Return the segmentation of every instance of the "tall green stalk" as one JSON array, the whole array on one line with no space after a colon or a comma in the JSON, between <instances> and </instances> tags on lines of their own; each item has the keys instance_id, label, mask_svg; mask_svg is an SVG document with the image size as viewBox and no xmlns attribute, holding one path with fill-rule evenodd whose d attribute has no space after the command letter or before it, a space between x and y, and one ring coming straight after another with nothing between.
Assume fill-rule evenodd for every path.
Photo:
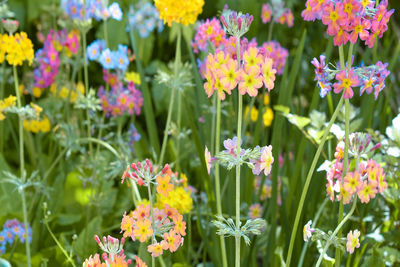
<instances>
[{"instance_id":1,"label":"tall green stalk","mask_svg":"<svg viewBox=\"0 0 400 267\"><path fill-rule=\"evenodd\" d=\"M240 221L240 164L239 162L241 149L241 137L242 115L242 106L243 104L242 95L238 90L238 111L237 134L237 152L236 150L237 155L236 176L236 199L235 203L236 217L236 230L239 231L241 222ZM235 238L235 266L238 267L240 266L240 249L241 237L237 231ZM240 60L240 39L237 35L237 58L239 69L241 65Z\"/></svg>"},{"instance_id":2,"label":"tall green stalk","mask_svg":"<svg viewBox=\"0 0 400 267\"><path fill-rule=\"evenodd\" d=\"M215 166L215 178L216 196L217 210L217 214L222 217L221 193L220 190L220 176L219 165L218 160ZM220 135L221 113L221 101L217 95L217 112L216 125L215 154L219 154L220 140ZM220 235L220 241L222 260L222 265L223 267L227 267L227 258L225 244L224 236Z\"/></svg>"},{"instance_id":3,"label":"tall green stalk","mask_svg":"<svg viewBox=\"0 0 400 267\"><path fill-rule=\"evenodd\" d=\"M89 82L88 71L87 60L86 49L87 45L86 38L86 32L83 32L82 34L83 46L82 50L83 48L84 72L85 94L86 96L88 95L89 87ZM87 134L88 138L91 138L91 127L89 110L90 109L86 109L87 125ZM89 146L90 156L93 157L92 150L93 150L91 141L90 143L89 141Z\"/></svg>"},{"instance_id":4,"label":"tall green stalk","mask_svg":"<svg viewBox=\"0 0 400 267\"><path fill-rule=\"evenodd\" d=\"M344 157L343 162L342 179L342 183L347 173L348 165L348 160L349 138L349 126L350 122L349 115L349 99L345 99L345 138ZM351 62L353 49L354 45L351 43L349 48L347 64L347 74L351 67ZM340 59L341 69L345 68L344 54L343 50L343 46L339 46L339 55ZM338 267L340 266L341 252L339 248L336 248L335 255L335 266ZM339 205L338 224L342 221L343 217L344 207L342 200ZM342 231L340 228L337 234L339 239L342 235Z\"/></svg>"},{"instance_id":5,"label":"tall green stalk","mask_svg":"<svg viewBox=\"0 0 400 267\"><path fill-rule=\"evenodd\" d=\"M169 106L168 111L166 126L165 127L163 141L161 150L159 158L158 165L159 167L163 163L168 137L168 133L170 125L172 112L175 96L175 92L177 88L174 86L172 89ZM174 76L177 77L178 70L178 66L181 62L181 28L179 24L178 26L177 43L176 49L176 53L174 65Z\"/></svg>"},{"instance_id":6,"label":"tall green stalk","mask_svg":"<svg viewBox=\"0 0 400 267\"><path fill-rule=\"evenodd\" d=\"M27 261L27 266L30 267L31 265L31 257L29 239L28 222L27 209L25 191L23 187L20 191L22 200L22 206L24 225L25 233L26 235L25 246ZM26 181L24 155L24 145L23 124L21 115L18 116L19 132L19 151L20 173L23 185ZM19 90L19 86L17 70L15 64L13 67L14 82L17 100L18 109L22 108L21 102L21 98Z\"/></svg>"},{"instance_id":7,"label":"tall green stalk","mask_svg":"<svg viewBox=\"0 0 400 267\"><path fill-rule=\"evenodd\" d=\"M289 246L286 262L286 266L290 266L291 259L295 240L298 226L304 203L308 190L311 180L313 174L317 163L328 135L332 126L335 121L338 114L343 104L344 100L343 94L337 106L327 127L324 132L321 142L318 147L316 153L314 157L305 182L301 196L297 210L295 220L292 231Z\"/></svg>"}]
</instances>

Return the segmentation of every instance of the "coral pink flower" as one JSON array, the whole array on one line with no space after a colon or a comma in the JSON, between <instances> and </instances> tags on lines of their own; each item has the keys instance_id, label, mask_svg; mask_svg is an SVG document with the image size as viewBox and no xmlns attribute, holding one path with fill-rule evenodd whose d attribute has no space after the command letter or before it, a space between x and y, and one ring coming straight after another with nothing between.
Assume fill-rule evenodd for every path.
<instances>
[{"instance_id":1,"label":"coral pink flower","mask_svg":"<svg viewBox=\"0 0 400 267\"><path fill-rule=\"evenodd\" d=\"M261 15L262 21L264 24L270 22L271 20L272 15L272 11L271 6L267 3L262 5L262 10Z\"/></svg>"},{"instance_id":2,"label":"coral pink flower","mask_svg":"<svg viewBox=\"0 0 400 267\"><path fill-rule=\"evenodd\" d=\"M339 3L333 4L331 1L329 4L324 7L324 10L322 16L322 22L323 24L328 26L327 30L327 34L331 36L334 36L339 30L340 26L345 24L345 15L343 11L343 4Z\"/></svg>"},{"instance_id":3,"label":"coral pink flower","mask_svg":"<svg viewBox=\"0 0 400 267\"><path fill-rule=\"evenodd\" d=\"M276 69L273 68L273 60L270 58L266 57L261 67L261 68L263 79L264 84L268 91L272 90L274 87L274 83L275 79Z\"/></svg>"},{"instance_id":4,"label":"coral pink flower","mask_svg":"<svg viewBox=\"0 0 400 267\"><path fill-rule=\"evenodd\" d=\"M347 99L352 98L354 93L353 92L352 87L359 86L360 82L357 75L356 75L352 69L348 71L348 74L346 69L345 69L341 71L336 75L336 79L340 82L334 84L334 92L337 94L344 90L344 98Z\"/></svg>"},{"instance_id":5,"label":"coral pink flower","mask_svg":"<svg viewBox=\"0 0 400 267\"><path fill-rule=\"evenodd\" d=\"M262 87L263 83L263 80L260 74L260 68L255 66L251 67L250 66L247 70L241 69L240 72L240 76L241 80L239 84L239 93L243 95L247 93L251 96L256 96L258 93L258 89Z\"/></svg>"},{"instance_id":6,"label":"coral pink flower","mask_svg":"<svg viewBox=\"0 0 400 267\"><path fill-rule=\"evenodd\" d=\"M350 31L351 29L352 31L350 35L350 42L354 44L357 40L358 35L362 41L364 41L367 40L369 36L369 32L366 30L370 29L370 22L367 20L363 20L362 18L358 17L353 21L353 22L350 27Z\"/></svg>"},{"instance_id":7,"label":"coral pink flower","mask_svg":"<svg viewBox=\"0 0 400 267\"><path fill-rule=\"evenodd\" d=\"M338 31L333 40L334 41L334 45L337 46L345 45L348 41L349 39L349 35L344 26L340 26Z\"/></svg>"},{"instance_id":8,"label":"coral pink flower","mask_svg":"<svg viewBox=\"0 0 400 267\"><path fill-rule=\"evenodd\" d=\"M373 182L370 182L364 181L361 187L357 193L358 193L358 197L359 197L362 203L368 203L370 200L371 199L375 198L377 191L377 190Z\"/></svg>"},{"instance_id":9,"label":"coral pink flower","mask_svg":"<svg viewBox=\"0 0 400 267\"><path fill-rule=\"evenodd\" d=\"M150 255L153 257L158 257L158 256L163 254L163 248L161 244L159 243L155 243L148 246L148 252L152 254Z\"/></svg>"},{"instance_id":10,"label":"coral pink flower","mask_svg":"<svg viewBox=\"0 0 400 267\"><path fill-rule=\"evenodd\" d=\"M181 238L179 234L174 230L171 229L168 233L164 233L163 238L164 236L164 240L160 242L164 250L170 250L171 252L175 252L178 248L181 243Z\"/></svg>"},{"instance_id":11,"label":"coral pink flower","mask_svg":"<svg viewBox=\"0 0 400 267\"><path fill-rule=\"evenodd\" d=\"M355 248L359 248L360 246L359 240L360 232L361 231L355 230L354 231L350 231L347 236L346 250L351 254L353 253Z\"/></svg>"}]
</instances>

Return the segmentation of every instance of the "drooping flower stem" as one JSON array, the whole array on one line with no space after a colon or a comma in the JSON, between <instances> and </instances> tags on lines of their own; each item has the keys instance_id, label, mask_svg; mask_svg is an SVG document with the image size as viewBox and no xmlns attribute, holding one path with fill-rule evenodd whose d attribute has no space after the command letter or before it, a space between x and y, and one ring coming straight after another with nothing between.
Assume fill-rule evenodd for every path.
<instances>
[{"instance_id":1,"label":"drooping flower stem","mask_svg":"<svg viewBox=\"0 0 400 267\"><path fill-rule=\"evenodd\" d=\"M242 106L243 102L241 93L238 90L238 111L237 134L237 149L236 153L237 158L236 173L236 200L235 204L236 214L236 225L235 248L235 266L238 267L240 266L240 250L241 236L239 235L240 223L241 225L240 218L240 163L239 163L241 148L241 137L242 115ZM237 58L238 64L239 70L241 66L240 55L240 37L238 36L236 37L237 45Z\"/></svg>"},{"instance_id":2,"label":"drooping flower stem","mask_svg":"<svg viewBox=\"0 0 400 267\"><path fill-rule=\"evenodd\" d=\"M31 265L31 257L29 240L28 223L28 218L26 201L25 190L23 187L20 191L22 202L22 206L24 225L25 234L26 234L25 246L27 261L27 266L30 267ZM22 180L22 184L25 184L26 180L24 161L24 145L23 124L21 116L22 115L18 115L19 135L19 155L20 171L20 175ZM13 69L14 82L17 100L18 109L22 108L18 77L16 66L14 64Z\"/></svg>"},{"instance_id":3,"label":"drooping flower stem","mask_svg":"<svg viewBox=\"0 0 400 267\"><path fill-rule=\"evenodd\" d=\"M345 138L344 157L343 161L342 180L342 187L343 185L344 177L346 176L348 167L348 160L349 138L349 125L350 121L349 116L349 101L347 98L345 101ZM351 67L351 63L353 48L353 44L351 43L349 48L347 66L347 71L349 71ZM345 69L343 46L339 46L339 53L340 59L341 69ZM339 267L340 265L341 252L339 248L337 248L335 254L335 267ZM342 221L343 217L343 213L344 207L342 200L339 205L338 224ZM339 229L338 238L340 238L342 233L341 229Z\"/></svg>"},{"instance_id":4,"label":"drooping flower stem","mask_svg":"<svg viewBox=\"0 0 400 267\"><path fill-rule=\"evenodd\" d=\"M154 227L153 225L155 220L154 220L153 203L154 205L151 190L151 184L149 180L147 185L148 191L149 200L150 204L150 213L152 221L151 222L151 228L154 229ZM154 244L155 238L155 233L153 230L153 234L151 243ZM156 258L152 257L152 267L156 266L155 265L155 259Z\"/></svg>"},{"instance_id":5,"label":"drooping flower stem","mask_svg":"<svg viewBox=\"0 0 400 267\"><path fill-rule=\"evenodd\" d=\"M295 220L292 231L289 246L286 262L286 266L290 266L291 259L295 240L298 226L303 206L304 206L305 197L306 197L311 180L313 174L324 145L331 128L336 119L337 116L343 104L344 100L343 94L333 114L329 123L324 132L323 136L319 145L316 153L314 157L305 182L299 203L296 214Z\"/></svg>"},{"instance_id":6,"label":"drooping flower stem","mask_svg":"<svg viewBox=\"0 0 400 267\"><path fill-rule=\"evenodd\" d=\"M86 49L87 45L86 38L86 32L83 32L82 35L83 46L82 48L83 52L84 70L84 74L85 92L85 96L87 96L89 91L89 84L87 60ZM87 134L88 138L91 138L91 127L89 110L87 108L86 112L87 122ZM89 141L89 149L91 157L93 157L92 150L93 150L91 141L90 143Z\"/></svg>"},{"instance_id":7,"label":"drooping flower stem","mask_svg":"<svg viewBox=\"0 0 400 267\"><path fill-rule=\"evenodd\" d=\"M163 141L161 150L158 163L158 166L161 166L163 162L168 138L168 133L171 121L172 112L175 96L176 87L174 86L172 89L169 106L168 111L166 126L165 127ZM176 47L176 51L174 67L174 75L176 78L178 70L178 66L181 62L181 29L179 24L178 23L177 43Z\"/></svg>"},{"instance_id":8,"label":"drooping flower stem","mask_svg":"<svg viewBox=\"0 0 400 267\"><path fill-rule=\"evenodd\" d=\"M219 165L218 160L215 165L215 180L216 194L217 212L218 216L222 216L221 194L220 189L220 176ZM219 154L220 139L220 135L221 113L221 101L217 96L217 100L216 129L215 150L215 154ZM223 267L227 267L227 260L225 244L224 236L221 235L220 238L221 253L222 259L222 265Z\"/></svg>"},{"instance_id":9,"label":"drooping flower stem","mask_svg":"<svg viewBox=\"0 0 400 267\"><path fill-rule=\"evenodd\" d=\"M322 252L319 257L317 262L316 267L319 267L325 254L332 242L335 237L341 229L343 225L347 222L354 212L356 207L357 201L357 196L355 196L351 209L347 215L341 220L339 224L331 235L329 239L325 245Z\"/></svg>"}]
</instances>

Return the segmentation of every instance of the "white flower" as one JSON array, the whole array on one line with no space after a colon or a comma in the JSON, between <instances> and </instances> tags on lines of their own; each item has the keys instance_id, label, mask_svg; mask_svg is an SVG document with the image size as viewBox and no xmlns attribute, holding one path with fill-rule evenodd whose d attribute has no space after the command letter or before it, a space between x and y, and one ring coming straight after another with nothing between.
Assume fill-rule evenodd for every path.
<instances>
[{"instance_id":1,"label":"white flower","mask_svg":"<svg viewBox=\"0 0 400 267\"><path fill-rule=\"evenodd\" d=\"M122 12L120 8L118 3L116 2L115 2L109 6L108 9L109 13L110 13L112 18L118 21L121 21L122 17Z\"/></svg>"}]
</instances>

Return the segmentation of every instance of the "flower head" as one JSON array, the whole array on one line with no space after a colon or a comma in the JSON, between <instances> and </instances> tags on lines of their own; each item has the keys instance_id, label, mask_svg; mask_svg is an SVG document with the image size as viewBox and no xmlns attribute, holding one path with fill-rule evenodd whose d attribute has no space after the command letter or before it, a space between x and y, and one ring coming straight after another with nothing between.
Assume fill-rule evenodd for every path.
<instances>
[{"instance_id":1,"label":"flower head","mask_svg":"<svg viewBox=\"0 0 400 267\"><path fill-rule=\"evenodd\" d=\"M303 231L303 238L306 243L312 235L312 233L316 230L311 228L312 222L310 219L305 226L304 224Z\"/></svg>"},{"instance_id":2,"label":"flower head","mask_svg":"<svg viewBox=\"0 0 400 267\"><path fill-rule=\"evenodd\" d=\"M350 231L347 236L346 250L351 254L353 253L355 248L359 248L360 246L359 240L360 232L361 231L355 230L354 231Z\"/></svg>"}]
</instances>

